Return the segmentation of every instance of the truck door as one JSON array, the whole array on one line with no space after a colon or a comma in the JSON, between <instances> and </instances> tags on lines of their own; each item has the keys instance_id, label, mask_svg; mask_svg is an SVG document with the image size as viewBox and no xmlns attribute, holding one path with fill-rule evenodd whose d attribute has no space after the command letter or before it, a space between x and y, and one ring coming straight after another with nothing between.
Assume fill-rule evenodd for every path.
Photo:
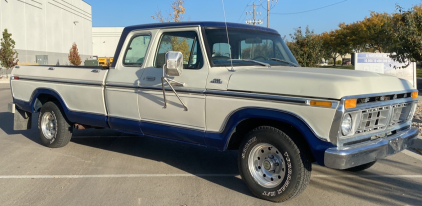
<instances>
[{"instance_id":1,"label":"truck door","mask_svg":"<svg viewBox=\"0 0 422 206\"><path fill-rule=\"evenodd\" d=\"M141 118L141 127L143 132L147 135L170 138L192 143L203 144L203 138L205 131L205 96L203 92L205 89L208 72L208 64L205 63L205 50L203 44L199 27L192 27L183 29L179 28L173 29L163 29L158 32L155 50L150 53L155 55L147 61L148 66L143 73L140 82L140 88L138 98L139 111ZM161 79L163 75L164 55L169 51L182 51L184 68L182 75L172 78L178 82L183 83L183 85L175 84L173 86L180 98L188 106L187 111L171 90L166 90L167 108L164 107L164 103ZM171 88L165 83L165 89Z\"/></svg>"},{"instance_id":2,"label":"truck door","mask_svg":"<svg viewBox=\"0 0 422 206\"><path fill-rule=\"evenodd\" d=\"M143 31L129 34L123 46L117 62L116 63L115 69L111 68L106 79L106 83L105 96L110 128L141 133L140 124L141 116L140 118L138 107L138 92L140 84L140 79L145 69L144 60L147 56L148 50L151 40L154 35L154 31Z\"/></svg>"}]
</instances>

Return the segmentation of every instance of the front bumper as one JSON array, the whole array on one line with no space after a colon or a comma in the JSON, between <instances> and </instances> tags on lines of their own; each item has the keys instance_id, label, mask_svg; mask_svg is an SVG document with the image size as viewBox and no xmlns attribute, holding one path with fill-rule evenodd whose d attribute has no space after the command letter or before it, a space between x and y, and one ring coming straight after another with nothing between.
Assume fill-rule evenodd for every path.
<instances>
[{"instance_id":1,"label":"front bumper","mask_svg":"<svg viewBox=\"0 0 422 206\"><path fill-rule=\"evenodd\" d=\"M390 136L377 142L366 145L339 150L338 147L326 149L324 157L324 162L325 166L336 169L346 169L354 167L381 159L393 154L395 154L413 145L415 139L418 135L418 129L414 128L408 129L410 130L401 131L396 134Z\"/></svg>"}]
</instances>

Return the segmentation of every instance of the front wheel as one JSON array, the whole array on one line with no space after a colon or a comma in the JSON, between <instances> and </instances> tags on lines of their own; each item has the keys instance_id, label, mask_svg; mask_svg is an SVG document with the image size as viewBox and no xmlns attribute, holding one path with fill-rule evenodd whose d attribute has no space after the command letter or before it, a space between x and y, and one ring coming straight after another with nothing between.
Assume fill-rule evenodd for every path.
<instances>
[{"instance_id":1,"label":"front wheel","mask_svg":"<svg viewBox=\"0 0 422 206\"><path fill-rule=\"evenodd\" d=\"M307 186L310 180L311 166L311 161L309 155L302 149L302 145L297 145L285 132L273 127L263 126L257 128L250 132L242 142L239 154L239 168L241 176L253 194L260 198L275 202L283 202L300 194Z\"/></svg>"},{"instance_id":2,"label":"front wheel","mask_svg":"<svg viewBox=\"0 0 422 206\"><path fill-rule=\"evenodd\" d=\"M73 129L71 125L64 116L62 111L56 103L52 102L46 102L42 107L39 115L38 122L38 126L40 138L44 145L52 148L56 148L63 147L68 144L72 136Z\"/></svg>"}]
</instances>

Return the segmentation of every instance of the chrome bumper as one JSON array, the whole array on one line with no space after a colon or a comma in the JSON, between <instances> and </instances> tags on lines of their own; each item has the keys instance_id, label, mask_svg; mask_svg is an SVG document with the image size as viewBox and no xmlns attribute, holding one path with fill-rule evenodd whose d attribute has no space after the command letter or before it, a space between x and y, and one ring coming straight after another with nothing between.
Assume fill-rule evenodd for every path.
<instances>
[{"instance_id":1,"label":"chrome bumper","mask_svg":"<svg viewBox=\"0 0 422 206\"><path fill-rule=\"evenodd\" d=\"M384 158L390 155L395 154L413 145L415 139L418 135L418 129L414 128L404 131L402 131L378 142L365 145L357 147L348 148L340 150L336 147L327 149L325 152L324 160L325 166L336 169L345 169L357 166L371 162L380 159Z\"/></svg>"}]
</instances>

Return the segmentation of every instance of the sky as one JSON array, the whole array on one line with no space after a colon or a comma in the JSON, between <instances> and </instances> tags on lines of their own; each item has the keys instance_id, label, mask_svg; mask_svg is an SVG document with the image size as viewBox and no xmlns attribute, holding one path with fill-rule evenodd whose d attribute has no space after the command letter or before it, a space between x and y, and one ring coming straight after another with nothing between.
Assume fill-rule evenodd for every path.
<instances>
[{"instance_id":1,"label":"sky","mask_svg":"<svg viewBox=\"0 0 422 206\"><path fill-rule=\"evenodd\" d=\"M279 0L270 11L270 27L278 31L282 36L292 34L296 28L309 26L309 28L318 34L323 32L337 29L340 22L350 23L361 20L370 15L370 11L393 13L396 9L396 4L407 9L415 5L422 4L422 0ZM83 0L92 6L93 27L123 27L133 25L152 23L156 23L158 21L151 18L159 9L164 14L172 12L171 7L173 0L154 0L150 1L142 0ZM224 21L223 5L221 0L185 0L184 7L187 9L183 20L196 21ZM267 22L266 17L266 8L267 0L223 0L225 8L227 22L245 23L246 19L252 19L252 15L246 15L246 11L252 11L252 7L246 5L258 4L262 3L263 7L256 7L256 12L260 12L263 14L256 17L263 20L262 26L266 26Z\"/></svg>"}]
</instances>

